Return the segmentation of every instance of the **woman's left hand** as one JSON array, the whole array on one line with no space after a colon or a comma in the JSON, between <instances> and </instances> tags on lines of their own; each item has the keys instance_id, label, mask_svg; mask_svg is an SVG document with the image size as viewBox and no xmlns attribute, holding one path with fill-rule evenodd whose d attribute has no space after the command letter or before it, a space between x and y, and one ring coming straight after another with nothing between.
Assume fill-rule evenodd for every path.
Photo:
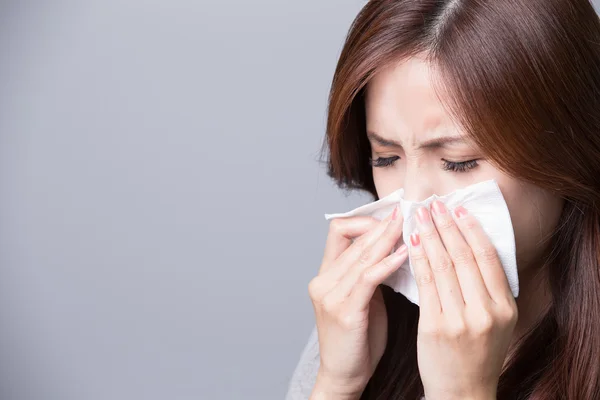
<instances>
[{"instance_id":1,"label":"woman's left hand","mask_svg":"<svg viewBox=\"0 0 600 400\"><path fill-rule=\"evenodd\" d=\"M448 399L495 399L499 379L518 315L516 303L495 248L476 219L462 207L457 207L454 211L456 219L441 202L436 200L432 205L432 214L424 206L417 211L418 233L411 235L410 255L419 292L420 312L417 345L418 365L426 396L427 400Z\"/></svg>"}]
</instances>

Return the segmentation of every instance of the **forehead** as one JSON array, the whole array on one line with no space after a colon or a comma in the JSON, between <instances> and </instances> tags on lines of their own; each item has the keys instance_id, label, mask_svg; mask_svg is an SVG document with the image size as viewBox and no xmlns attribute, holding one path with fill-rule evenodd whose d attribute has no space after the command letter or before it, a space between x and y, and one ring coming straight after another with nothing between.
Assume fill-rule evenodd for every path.
<instances>
[{"instance_id":1,"label":"forehead","mask_svg":"<svg viewBox=\"0 0 600 400\"><path fill-rule=\"evenodd\" d=\"M431 136L433 131L452 131L458 133L450 115L445 109L434 88L435 69L422 59L414 57L404 60L381 69L371 80L366 87L365 107L368 129L387 135L404 135L411 133L420 136L424 135Z\"/></svg>"}]
</instances>

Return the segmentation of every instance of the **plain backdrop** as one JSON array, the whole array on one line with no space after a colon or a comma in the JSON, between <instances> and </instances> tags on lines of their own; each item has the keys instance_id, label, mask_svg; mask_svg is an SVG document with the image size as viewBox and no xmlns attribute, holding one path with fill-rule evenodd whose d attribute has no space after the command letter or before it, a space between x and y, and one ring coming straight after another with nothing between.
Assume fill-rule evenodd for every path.
<instances>
[{"instance_id":1,"label":"plain backdrop","mask_svg":"<svg viewBox=\"0 0 600 400\"><path fill-rule=\"evenodd\" d=\"M2 0L0 8L0 400L76 400L283 399L290 376L315 321L306 286L318 270L327 230L323 213L346 211L370 200L367 196L338 191L318 161L325 126L327 97L335 66L349 25L366 1L352 0L212 0L106 0L52 1Z\"/></svg>"},{"instance_id":2,"label":"plain backdrop","mask_svg":"<svg viewBox=\"0 0 600 400\"><path fill-rule=\"evenodd\" d=\"M306 285L319 269L327 228L323 213L344 211L369 200L366 196L347 196L333 186L318 158L324 132L328 91L345 34L364 1L352 0L271 1L111 0L45 1L3 0L0 9L0 400L76 400L283 399L290 377L315 320Z\"/></svg>"}]
</instances>

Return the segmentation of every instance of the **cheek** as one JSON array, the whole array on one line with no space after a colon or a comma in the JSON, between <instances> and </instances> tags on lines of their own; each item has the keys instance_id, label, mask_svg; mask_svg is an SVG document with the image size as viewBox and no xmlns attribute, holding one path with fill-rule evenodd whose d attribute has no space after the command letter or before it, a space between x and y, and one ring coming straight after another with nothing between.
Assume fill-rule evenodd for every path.
<instances>
[{"instance_id":1,"label":"cheek","mask_svg":"<svg viewBox=\"0 0 600 400\"><path fill-rule=\"evenodd\" d=\"M537 217L531 214L534 210L527 211L526 207L521 207L516 210L511 212L511 219L513 224L513 228L515 236L516 251L518 270L526 270L533 262L541 257L541 252L538 245L542 235L540 230L539 221L536 221Z\"/></svg>"},{"instance_id":2,"label":"cheek","mask_svg":"<svg viewBox=\"0 0 600 400\"><path fill-rule=\"evenodd\" d=\"M555 232L561 212L563 201L538 188L525 188L520 184L518 196L513 197L505 196L511 216L515 237L518 267L520 271L524 271L536 265L549 249L548 245L550 236Z\"/></svg>"},{"instance_id":3,"label":"cheek","mask_svg":"<svg viewBox=\"0 0 600 400\"><path fill-rule=\"evenodd\" d=\"M376 190L379 197L380 198L384 197L393 192L403 187L404 183L404 177L401 170L398 168L371 168L372 170L373 177Z\"/></svg>"}]
</instances>

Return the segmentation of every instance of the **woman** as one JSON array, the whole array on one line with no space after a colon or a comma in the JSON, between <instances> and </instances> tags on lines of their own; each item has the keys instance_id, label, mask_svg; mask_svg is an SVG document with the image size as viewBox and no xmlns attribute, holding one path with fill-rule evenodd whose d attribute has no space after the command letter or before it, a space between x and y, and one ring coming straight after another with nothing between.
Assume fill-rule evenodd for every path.
<instances>
[{"instance_id":1,"label":"woman","mask_svg":"<svg viewBox=\"0 0 600 400\"><path fill-rule=\"evenodd\" d=\"M401 236L402 216L397 213L380 222L362 216L332 221L321 268L308 287L316 316L316 327L290 383L288 399L526 399L600 399L600 21L588 0L369 0L353 23L337 65L329 99L327 141L329 174L341 187L363 189L378 199L403 186L406 198L419 201L434 194L442 195L483 180L497 179L510 211L516 239L520 295L513 299L495 251L478 224L462 206L450 211L439 205L419 210L420 222L408 248L388 255ZM411 256L419 289L420 308L380 283Z\"/></svg>"}]
</instances>

